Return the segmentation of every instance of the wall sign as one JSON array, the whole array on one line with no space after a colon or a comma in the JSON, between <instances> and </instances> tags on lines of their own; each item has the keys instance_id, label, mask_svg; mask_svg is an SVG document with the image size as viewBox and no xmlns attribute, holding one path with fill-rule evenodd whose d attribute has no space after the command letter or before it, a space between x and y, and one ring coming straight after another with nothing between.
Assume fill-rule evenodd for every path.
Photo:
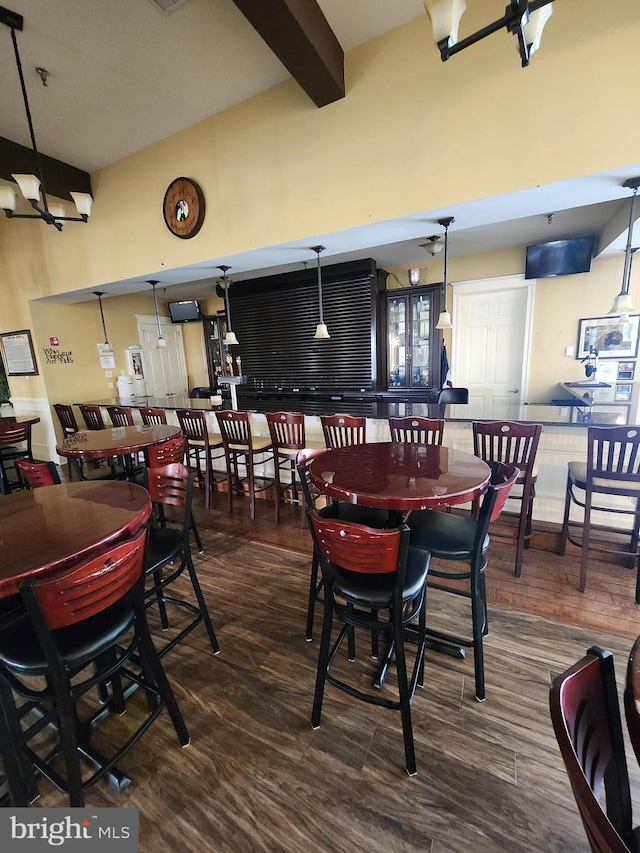
<instances>
[{"instance_id":1,"label":"wall sign","mask_svg":"<svg viewBox=\"0 0 640 853\"><path fill-rule=\"evenodd\" d=\"M8 376L29 376L38 374L35 356L29 329L0 334L0 339L5 370Z\"/></svg>"}]
</instances>

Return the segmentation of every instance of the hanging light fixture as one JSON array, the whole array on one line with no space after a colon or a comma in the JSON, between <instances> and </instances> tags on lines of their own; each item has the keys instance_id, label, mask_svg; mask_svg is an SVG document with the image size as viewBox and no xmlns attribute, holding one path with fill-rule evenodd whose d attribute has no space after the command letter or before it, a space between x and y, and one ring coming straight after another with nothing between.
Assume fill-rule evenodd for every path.
<instances>
[{"instance_id":1,"label":"hanging light fixture","mask_svg":"<svg viewBox=\"0 0 640 853\"><path fill-rule=\"evenodd\" d=\"M495 32L504 28L517 37L522 67L528 66L531 57L539 48L543 29L552 13L552 0L510 0L506 8L504 16L464 39L458 42L458 31L460 20L466 8L465 0L424 0L424 5L431 22L434 40L444 61Z\"/></svg>"},{"instance_id":2,"label":"hanging light fixture","mask_svg":"<svg viewBox=\"0 0 640 853\"><path fill-rule=\"evenodd\" d=\"M319 321L314 335L314 339L321 340L331 339L323 317L322 281L320 255L325 250L326 246L318 245L310 248L317 254L317 279L318 287L319 309Z\"/></svg>"},{"instance_id":3,"label":"hanging light fixture","mask_svg":"<svg viewBox=\"0 0 640 853\"><path fill-rule=\"evenodd\" d=\"M422 248L424 248L426 252L434 256L440 252L444 248L444 244L445 243L441 242L440 235L435 235L428 238L428 243L420 244Z\"/></svg>"},{"instance_id":4,"label":"hanging light fixture","mask_svg":"<svg viewBox=\"0 0 640 853\"><path fill-rule=\"evenodd\" d=\"M8 218L41 218L48 224L54 225L58 231L62 231L63 221L78 221L87 222L90 215L93 198L86 192L70 192L79 215L75 217L67 217L64 206L60 204L48 204L47 200L40 154L37 147L33 125L16 37L16 30L23 31L23 16L0 6L0 22L10 27L13 44L16 64L21 86L25 110L30 133L33 156L37 174L12 174L24 198L28 200L36 213L28 214L15 214L17 194L13 187L4 185L0 187L0 206ZM42 81L46 85L46 79L41 72L48 76L44 69L37 69Z\"/></svg>"},{"instance_id":5,"label":"hanging light fixture","mask_svg":"<svg viewBox=\"0 0 640 853\"><path fill-rule=\"evenodd\" d=\"M450 313L447 309L448 270L448 228L454 221L454 217L448 217L438 220L438 223L445 228L444 241L444 270L443 275L444 309L440 314L435 328L440 330L452 328Z\"/></svg>"},{"instance_id":6,"label":"hanging light fixture","mask_svg":"<svg viewBox=\"0 0 640 853\"><path fill-rule=\"evenodd\" d=\"M415 286L420 283L421 275L421 270L418 266L418 268L409 268L407 272L410 285Z\"/></svg>"},{"instance_id":7,"label":"hanging light fixture","mask_svg":"<svg viewBox=\"0 0 640 853\"><path fill-rule=\"evenodd\" d=\"M231 323L230 306L229 302L228 291L230 284L228 280L227 271L232 268L227 265L221 265L218 267L223 273L223 284L225 304L226 322L227 330L224 340L224 344L227 346L240 344L235 334L232 330Z\"/></svg>"},{"instance_id":8,"label":"hanging light fixture","mask_svg":"<svg viewBox=\"0 0 640 853\"><path fill-rule=\"evenodd\" d=\"M148 280L148 283L152 286L158 334L158 338L156 344L156 349L163 349L167 348L167 343L162 333L156 290L156 286L159 282L155 280Z\"/></svg>"},{"instance_id":9,"label":"hanging light fixture","mask_svg":"<svg viewBox=\"0 0 640 853\"><path fill-rule=\"evenodd\" d=\"M637 193L640 186L640 177L628 179L622 186L633 190L631 201L624 266L621 291L615 298L612 308L609 312L609 316L620 316L621 322L628 322L630 314L634 312L629 291L631 270L633 255L636 249L632 247L632 241L634 222L634 212Z\"/></svg>"},{"instance_id":10,"label":"hanging light fixture","mask_svg":"<svg viewBox=\"0 0 640 853\"><path fill-rule=\"evenodd\" d=\"M104 343L102 346L102 354L109 354L113 353L113 348L108 340L105 321L101 299L103 292L93 292L98 297L99 303L100 313L104 335Z\"/></svg>"}]
</instances>

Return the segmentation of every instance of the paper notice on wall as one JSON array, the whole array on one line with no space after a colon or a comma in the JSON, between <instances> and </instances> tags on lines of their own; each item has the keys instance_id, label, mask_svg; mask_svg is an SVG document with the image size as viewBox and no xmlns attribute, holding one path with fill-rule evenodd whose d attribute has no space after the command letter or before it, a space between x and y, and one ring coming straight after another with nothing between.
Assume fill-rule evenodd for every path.
<instances>
[{"instance_id":1,"label":"paper notice on wall","mask_svg":"<svg viewBox=\"0 0 640 853\"><path fill-rule=\"evenodd\" d=\"M113 353L104 353L104 344L97 344L97 347L99 355L100 367L103 369L108 369L115 368L115 357Z\"/></svg>"}]
</instances>

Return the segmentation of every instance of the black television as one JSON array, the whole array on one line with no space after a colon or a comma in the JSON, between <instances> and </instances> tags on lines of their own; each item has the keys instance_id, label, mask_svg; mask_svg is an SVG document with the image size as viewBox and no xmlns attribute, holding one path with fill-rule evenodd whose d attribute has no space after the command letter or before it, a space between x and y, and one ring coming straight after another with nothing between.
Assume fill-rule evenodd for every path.
<instances>
[{"instance_id":1,"label":"black television","mask_svg":"<svg viewBox=\"0 0 640 853\"><path fill-rule=\"evenodd\" d=\"M170 317L173 323L184 323L198 321L202 318L198 301L194 300L183 300L185 301L169 302L168 307Z\"/></svg>"},{"instance_id":2,"label":"black television","mask_svg":"<svg viewBox=\"0 0 640 853\"><path fill-rule=\"evenodd\" d=\"M590 271L595 244L596 234L528 246L526 252L525 279L532 279L571 275Z\"/></svg>"}]
</instances>

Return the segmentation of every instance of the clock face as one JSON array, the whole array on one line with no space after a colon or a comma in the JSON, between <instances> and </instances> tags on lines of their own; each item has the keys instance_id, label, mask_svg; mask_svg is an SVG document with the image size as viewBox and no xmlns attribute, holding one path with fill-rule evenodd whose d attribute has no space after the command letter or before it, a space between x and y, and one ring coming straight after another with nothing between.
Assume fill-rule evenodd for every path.
<instances>
[{"instance_id":1,"label":"clock face","mask_svg":"<svg viewBox=\"0 0 640 853\"><path fill-rule=\"evenodd\" d=\"M185 239L195 236L199 231L204 221L205 209L204 197L200 186L194 181L185 177L180 177L171 182L165 193L163 204L163 212L166 225L175 236Z\"/></svg>"}]
</instances>

